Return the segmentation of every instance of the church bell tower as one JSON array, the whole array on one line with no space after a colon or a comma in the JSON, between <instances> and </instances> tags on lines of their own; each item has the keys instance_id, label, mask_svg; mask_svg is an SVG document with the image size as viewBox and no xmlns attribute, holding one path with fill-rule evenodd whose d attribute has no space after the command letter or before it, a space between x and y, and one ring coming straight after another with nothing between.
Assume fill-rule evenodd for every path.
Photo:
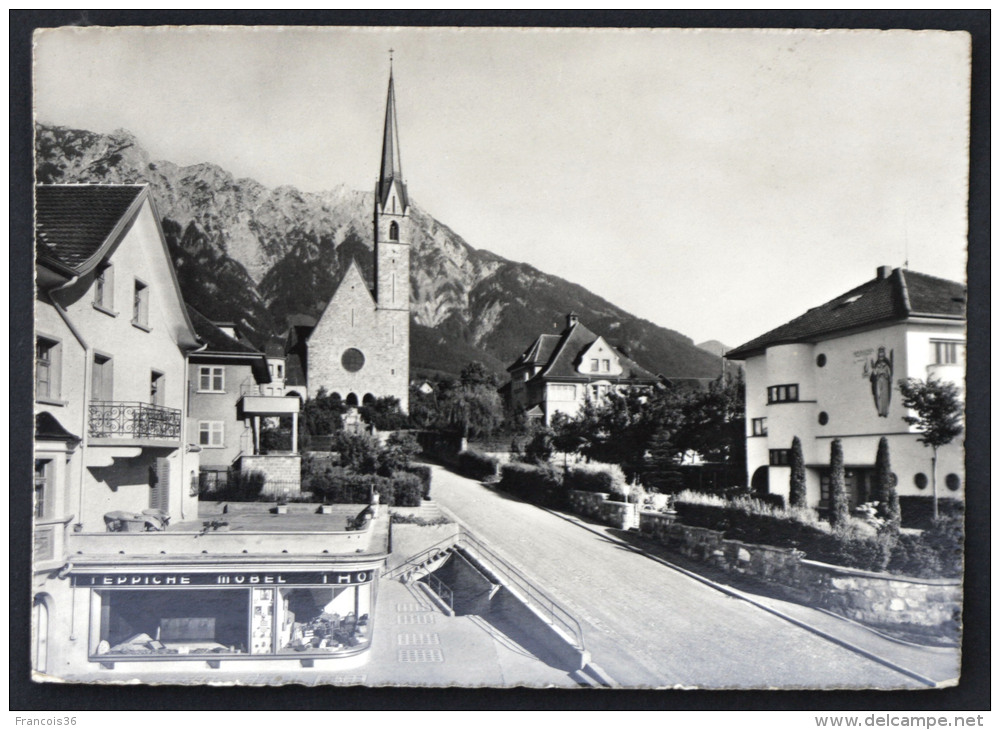
<instances>
[{"instance_id":1,"label":"church bell tower","mask_svg":"<svg viewBox=\"0 0 1000 730\"><path fill-rule=\"evenodd\" d=\"M410 223L408 195L401 168L393 74L390 60L390 73L388 85L380 171L375 193L374 214L374 293L380 320L389 340L387 344L392 352L395 366L391 368L393 376L401 380L396 386L401 389L401 405L405 411L408 404L409 358L410 282Z\"/></svg>"}]
</instances>

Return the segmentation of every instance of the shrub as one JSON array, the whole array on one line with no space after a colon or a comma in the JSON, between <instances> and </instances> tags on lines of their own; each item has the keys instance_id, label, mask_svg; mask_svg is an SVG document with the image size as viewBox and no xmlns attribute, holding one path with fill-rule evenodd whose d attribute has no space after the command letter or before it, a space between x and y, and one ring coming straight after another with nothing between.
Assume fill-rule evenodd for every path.
<instances>
[{"instance_id":1,"label":"shrub","mask_svg":"<svg viewBox=\"0 0 1000 730\"><path fill-rule=\"evenodd\" d=\"M409 420L406 414L401 410L399 399L391 396L378 398L373 402L360 408L359 413L363 421L371 425L380 431L392 431L405 428L409 425Z\"/></svg>"},{"instance_id":2,"label":"shrub","mask_svg":"<svg viewBox=\"0 0 1000 730\"><path fill-rule=\"evenodd\" d=\"M231 501L259 501L266 482L266 475L259 471L250 471L246 472L235 472L231 473L227 486L221 493L220 499L225 499Z\"/></svg>"},{"instance_id":3,"label":"shrub","mask_svg":"<svg viewBox=\"0 0 1000 730\"><path fill-rule=\"evenodd\" d=\"M331 450L340 453L340 464L360 474L374 474L379 466L382 447L377 438L362 432L339 431L334 434Z\"/></svg>"},{"instance_id":4,"label":"shrub","mask_svg":"<svg viewBox=\"0 0 1000 730\"><path fill-rule=\"evenodd\" d=\"M554 469L548 466L534 466L518 463L509 463L502 466L499 487L504 490L527 501L543 506L558 507L565 505L565 492L559 473Z\"/></svg>"},{"instance_id":5,"label":"shrub","mask_svg":"<svg viewBox=\"0 0 1000 730\"><path fill-rule=\"evenodd\" d=\"M567 489L591 492L599 492L613 494L621 501L625 501L625 496L629 490L625 483L625 476L621 467L615 464L578 464L567 469L565 473L565 485Z\"/></svg>"},{"instance_id":6,"label":"shrub","mask_svg":"<svg viewBox=\"0 0 1000 730\"><path fill-rule=\"evenodd\" d=\"M413 457L420 453L421 449L415 436L409 432L393 432L387 439L385 445L380 451L377 457L378 463L378 473L383 476L389 476L398 471L407 469Z\"/></svg>"},{"instance_id":7,"label":"shrub","mask_svg":"<svg viewBox=\"0 0 1000 730\"><path fill-rule=\"evenodd\" d=\"M498 460L494 458L471 449L467 449L459 453L457 459L457 468L460 473L468 477L481 480L492 477L496 475L499 464Z\"/></svg>"},{"instance_id":8,"label":"shrub","mask_svg":"<svg viewBox=\"0 0 1000 730\"><path fill-rule=\"evenodd\" d=\"M933 500L931 496L911 495L913 496L898 496L903 527L912 527L924 529L930 529L933 525ZM964 513L964 503L961 499L947 498L938 498L938 505L940 517L961 517Z\"/></svg>"},{"instance_id":9,"label":"shrub","mask_svg":"<svg viewBox=\"0 0 1000 730\"><path fill-rule=\"evenodd\" d=\"M553 431L545 426L535 432L524 448L524 459L527 463L538 464L548 463L551 458L554 451L553 438Z\"/></svg>"},{"instance_id":10,"label":"shrub","mask_svg":"<svg viewBox=\"0 0 1000 730\"><path fill-rule=\"evenodd\" d=\"M851 519L835 527L830 534L810 545L806 555L812 559L863 570L880 572L886 570L896 541L896 536L890 531L873 532L860 527L863 523Z\"/></svg>"},{"instance_id":11,"label":"shrub","mask_svg":"<svg viewBox=\"0 0 1000 730\"><path fill-rule=\"evenodd\" d=\"M439 525L452 524L451 520L442 515L429 519L413 515L408 515L393 513L389 517L393 524L411 524L419 526L434 526Z\"/></svg>"},{"instance_id":12,"label":"shrub","mask_svg":"<svg viewBox=\"0 0 1000 730\"><path fill-rule=\"evenodd\" d=\"M918 535L906 533L900 534L889 563L889 570L896 572L916 577L958 577L962 574L963 558L964 530L962 517L952 517L941 518L929 529Z\"/></svg>"},{"instance_id":13,"label":"shrub","mask_svg":"<svg viewBox=\"0 0 1000 730\"><path fill-rule=\"evenodd\" d=\"M414 475L420 480L422 487L422 499L430 499L432 475L432 471L430 467L425 465L415 465L411 464L405 468L406 472Z\"/></svg>"},{"instance_id":14,"label":"shrub","mask_svg":"<svg viewBox=\"0 0 1000 730\"><path fill-rule=\"evenodd\" d=\"M392 479L393 501L390 503L399 506L406 506L413 507L420 506L423 490L423 485L419 477L414 474L404 472L400 472L393 475Z\"/></svg>"},{"instance_id":15,"label":"shrub","mask_svg":"<svg viewBox=\"0 0 1000 730\"><path fill-rule=\"evenodd\" d=\"M320 496L326 503L341 504L366 504L370 501L372 490L379 494L380 500L383 504L393 505L394 501L393 481L387 478L370 474L357 474L341 467L329 467L321 473L311 476L308 486L309 490Z\"/></svg>"}]
</instances>

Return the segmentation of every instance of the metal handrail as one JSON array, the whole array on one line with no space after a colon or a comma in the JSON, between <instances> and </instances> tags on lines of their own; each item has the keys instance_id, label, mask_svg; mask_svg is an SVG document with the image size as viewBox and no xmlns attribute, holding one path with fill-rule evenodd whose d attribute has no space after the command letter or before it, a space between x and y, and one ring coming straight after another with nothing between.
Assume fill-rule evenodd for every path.
<instances>
[{"instance_id":1,"label":"metal handrail","mask_svg":"<svg viewBox=\"0 0 1000 730\"><path fill-rule=\"evenodd\" d=\"M576 619L550 596L534 586L532 582L518 570L465 530L460 528L458 546L469 551L468 542L478 554L476 558L498 573L500 578L520 591L525 599L547 616L551 622L561 627L572 638L579 652L586 652L582 628Z\"/></svg>"},{"instance_id":2,"label":"metal handrail","mask_svg":"<svg viewBox=\"0 0 1000 730\"><path fill-rule=\"evenodd\" d=\"M451 588L440 579L432 573L428 573L427 577L430 587L447 605L454 612L454 594Z\"/></svg>"},{"instance_id":3,"label":"metal handrail","mask_svg":"<svg viewBox=\"0 0 1000 730\"><path fill-rule=\"evenodd\" d=\"M394 578L420 568L425 561L434 554L456 546L469 553L474 553L474 557L494 573L500 582L517 590L523 598L536 608L554 624L562 628L580 652L586 652L582 628L577 620L551 597L543 591L535 587L533 583L517 569L476 538L460 525L458 532L454 535L444 539L417 554L392 570L383 573L383 578ZM440 580L428 573L430 577Z\"/></svg>"}]
</instances>

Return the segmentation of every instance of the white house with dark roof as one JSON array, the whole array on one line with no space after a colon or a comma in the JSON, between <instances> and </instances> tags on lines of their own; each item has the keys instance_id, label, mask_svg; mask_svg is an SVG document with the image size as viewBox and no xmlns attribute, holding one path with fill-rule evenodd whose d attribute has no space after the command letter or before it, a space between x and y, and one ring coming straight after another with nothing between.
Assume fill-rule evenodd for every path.
<instances>
[{"instance_id":1,"label":"white house with dark roof","mask_svg":"<svg viewBox=\"0 0 1000 730\"><path fill-rule=\"evenodd\" d=\"M748 478L757 493L789 494L790 450L794 436L801 440L807 469L807 503L822 510L828 506L830 445L834 439L842 440L850 504L870 501L878 439L884 436L889 440L891 461L900 497L929 497L931 451L917 440L919 433L902 419L909 413L901 406L897 384L901 378L944 379L964 387L966 308L965 285L904 269L881 266L875 278L728 352L726 358L745 362ZM938 472L945 485L941 497L964 498L964 448L960 439L939 450Z\"/></svg>"},{"instance_id":2,"label":"white house with dark roof","mask_svg":"<svg viewBox=\"0 0 1000 730\"><path fill-rule=\"evenodd\" d=\"M610 392L634 386L650 387L660 382L656 376L643 368L580 322L575 314L568 314L566 328L559 335L541 334L507 370L512 379L501 389L509 405L523 407L530 417L543 419L547 425L558 411L574 417L588 400L600 400Z\"/></svg>"},{"instance_id":3,"label":"white house with dark roof","mask_svg":"<svg viewBox=\"0 0 1000 730\"><path fill-rule=\"evenodd\" d=\"M373 634L377 581L388 555L388 517L384 507L365 508L376 516L356 530L346 527L359 511L354 504L327 513L270 514L270 505L249 503L230 509L198 503L199 456L211 448L216 430L202 427L205 418L188 419L192 395L205 397L209 412L226 412L226 418L274 414L276 404L287 403L298 413L298 398L254 394L253 388L269 380L267 357L185 307L157 215L146 186L73 185L36 187L35 441L32 671L37 681L156 681L171 673L185 681L210 681L218 671L251 679L293 669L354 667L366 661Z\"/></svg>"}]
</instances>

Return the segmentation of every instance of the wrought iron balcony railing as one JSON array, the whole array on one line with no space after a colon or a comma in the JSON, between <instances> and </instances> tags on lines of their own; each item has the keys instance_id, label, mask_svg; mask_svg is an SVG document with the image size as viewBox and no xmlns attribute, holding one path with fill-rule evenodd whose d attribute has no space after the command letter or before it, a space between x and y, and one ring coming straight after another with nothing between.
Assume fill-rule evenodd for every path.
<instances>
[{"instance_id":1,"label":"wrought iron balcony railing","mask_svg":"<svg viewBox=\"0 0 1000 730\"><path fill-rule=\"evenodd\" d=\"M177 440L181 438L181 410L139 402L91 401L89 408L89 434L91 438Z\"/></svg>"}]
</instances>

